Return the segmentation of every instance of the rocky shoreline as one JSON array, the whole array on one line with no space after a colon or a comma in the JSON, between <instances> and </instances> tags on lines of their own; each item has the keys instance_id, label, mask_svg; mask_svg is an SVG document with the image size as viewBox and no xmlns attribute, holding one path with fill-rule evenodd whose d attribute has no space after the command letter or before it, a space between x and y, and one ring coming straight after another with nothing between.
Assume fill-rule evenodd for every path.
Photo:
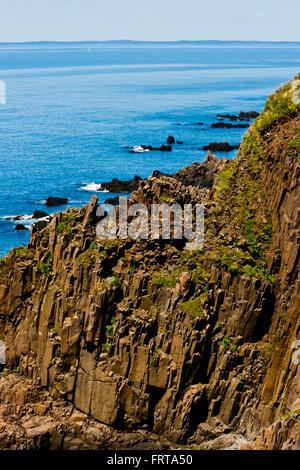
<instances>
[{"instance_id":1,"label":"rocky shoreline","mask_svg":"<svg viewBox=\"0 0 300 470\"><path fill-rule=\"evenodd\" d=\"M6 346L6 368L0 375L0 448L11 449L166 449L170 448L217 449L299 449L300 367L292 361L293 347L300 330L299 213L297 209L300 201L298 135L300 116L298 105L291 105L299 87L293 81L277 92L268 102L264 111L247 132L236 159L218 158L209 151L204 162L193 164L170 175L157 171L145 181L137 177L128 182L116 180L106 184L116 192L133 187L128 204L139 203L148 206L159 200L167 204L202 203L205 208L205 243L202 251L183 250L184 240L99 240L96 235L98 199L94 194L86 207L56 213L44 229L32 231L28 246L13 250L0 264L0 333ZM284 113L282 103L288 102L288 109Z\"/></svg>"}]
</instances>

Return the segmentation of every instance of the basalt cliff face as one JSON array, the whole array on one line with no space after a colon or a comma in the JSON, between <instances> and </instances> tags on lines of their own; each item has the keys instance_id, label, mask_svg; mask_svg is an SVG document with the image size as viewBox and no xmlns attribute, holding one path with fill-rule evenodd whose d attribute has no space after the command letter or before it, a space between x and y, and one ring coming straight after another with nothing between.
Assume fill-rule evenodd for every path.
<instances>
[{"instance_id":1,"label":"basalt cliff face","mask_svg":"<svg viewBox=\"0 0 300 470\"><path fill-rule=\"evenodd\" d=\"M221 448L282 449L299 449L300 371L293 343L300 339L299 230L299 167L300 135L299 80L295 79L270 97L263 112L246 134L237 158L229 163L224 160L218 165L210 153L207 165L214 168L207 187L192 181L188 170L182 171L182 180L160 174L141 182L130 201L148 205L159 201L169 204L202 202L205 206L205 245L201 251L186 251L182 240L97 240L97 199L94 195L87 207L56 214L46 228L32 231L29 245L14 250L0 262L0 331L6 346L6 367L0 374L0 448L52 449L65 448L164 448L179 444L201 449Z\"/></svg>"}]
</instances>

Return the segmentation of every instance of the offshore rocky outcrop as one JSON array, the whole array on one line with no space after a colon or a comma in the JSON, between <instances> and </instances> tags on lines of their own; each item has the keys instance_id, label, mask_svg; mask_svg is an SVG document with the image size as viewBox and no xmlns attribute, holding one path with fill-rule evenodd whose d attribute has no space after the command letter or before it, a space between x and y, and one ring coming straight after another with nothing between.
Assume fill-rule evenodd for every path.
<instances>
[{"instance_id":1,"label":"offshore rocky outcrop","mask_svg":"<svg viewBox=\"0 0 300 470\"><path fill-rule=\"evenodd\" d=\"M205 247L197 252L184 251L182 240L101 240L96 239L97 199L94 195L87 207L55 214L45 229L32 231L29 245L14 250L0 262L0 331L6 346L7 366L0 376L0 448L111 448L115 447L160 448L177 443L203 449L231 447L239 440L239 447L266 449L299 448L300 370L294 355L293 343L300 339L299 230L299 191L300 112L297 99L300 81L295 79L270 97L262 114L249 128L236 159L223 165L211 186L197 187L187 178L183 183L172 177L159 174L140 183L130 200L148 205L153 202L178 203L202 202L205 206Z\"/></svg>"}]
</instances>

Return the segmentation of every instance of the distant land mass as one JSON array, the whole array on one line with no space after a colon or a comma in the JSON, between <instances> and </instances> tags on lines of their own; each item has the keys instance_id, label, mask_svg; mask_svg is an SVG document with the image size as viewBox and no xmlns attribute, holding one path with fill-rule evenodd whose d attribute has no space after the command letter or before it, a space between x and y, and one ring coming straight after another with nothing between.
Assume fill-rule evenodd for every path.
<instances>
[{"instance_id":1,"label":"distant land mass","mask_svg":"<svg viewBox=\"0 0 300 470\"><path fill-rule=\"evenodd\" d=\"M252 40L254 41L231 40L197 40L193 41L189 40L167 41L148 41L126 40L118 40L94 41L88 40L90 41L41 41L19 42L0 42L0 46L37 45L63 45L67 46L78 45L104 45L127 46L141 46L145 45L158 46L164 45L165 46L172 46L176 45L185 46L215 46L222 45L229 46L270 45L274 46L279 45L299 45L300 41L260 41Z\"/></svg>"}]
</instances>

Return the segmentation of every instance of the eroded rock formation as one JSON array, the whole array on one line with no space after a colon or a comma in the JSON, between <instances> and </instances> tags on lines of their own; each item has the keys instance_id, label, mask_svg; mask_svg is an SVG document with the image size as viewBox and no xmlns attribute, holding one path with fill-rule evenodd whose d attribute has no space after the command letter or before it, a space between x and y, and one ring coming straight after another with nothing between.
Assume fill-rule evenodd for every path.
<instances>
[{"instance_id":1,"label":"eroded rock formation","mask_svg":"<svg viewBox=\"0 0 300 470\"><path fill-rule=\"evenodd\" d=\"M0 270L0 330L6 345L7 368L0 377L0 448L97 448L141 445L159 447L176 443L204 448L224 448L234 444L236 434L244 437L239 441L243 448L281 449L299 447L300 367L292 358L294 341L300 339L299 232L299 144L300 110L291 101L292 82L269 99L263 113L250 128L243 141L238 157L233 162L221 161L222 169L205 187L189 176L189 169L181 170L181 180L160 174L140 182L137 190L131 196L131 201L148 205L152 202L175 203L203 202L206 212L205 247L196 253L184 250L182 240L96 240L97 199L94 195L87 207L55 214L45 229L32 232L28 247L15 249L2 260ZM219 166L212 156L211 165Z\"/></svg>"}]
</instances>

